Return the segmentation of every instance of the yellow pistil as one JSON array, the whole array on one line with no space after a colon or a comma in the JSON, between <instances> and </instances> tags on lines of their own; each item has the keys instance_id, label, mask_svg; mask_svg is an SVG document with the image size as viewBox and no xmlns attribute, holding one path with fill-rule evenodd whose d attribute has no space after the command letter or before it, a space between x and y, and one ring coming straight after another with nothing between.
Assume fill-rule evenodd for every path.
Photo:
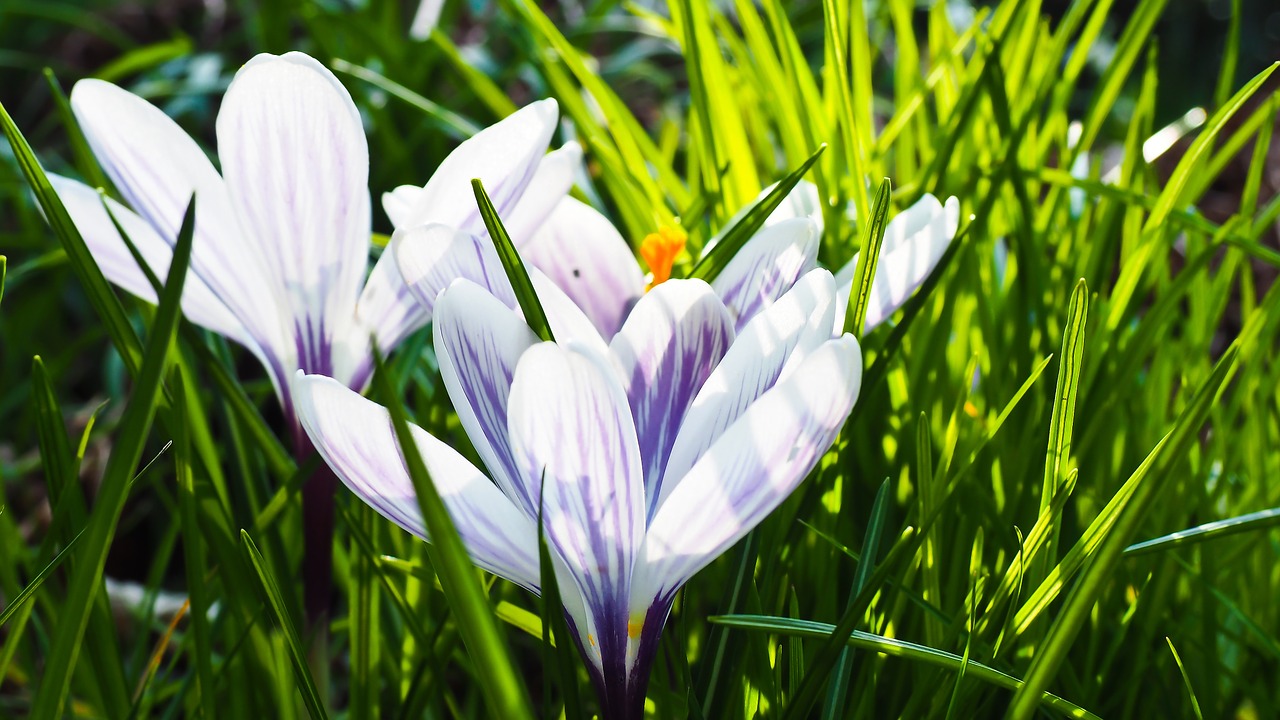
<instances>
[{"instance_id":1,"label":"yellow pistil","mask_svg":"<svg viewBox=\"0 0 1280 720\"><path fill-rule=\"evenodd\" d=\"M684 250L687 239L686 233L677 227L663 226L659 231L648 235L642 240L639 250L641 256L651 270L651 279L646 287L646 291L669 279L675 259Z\"/></svg>"}]
</instances>

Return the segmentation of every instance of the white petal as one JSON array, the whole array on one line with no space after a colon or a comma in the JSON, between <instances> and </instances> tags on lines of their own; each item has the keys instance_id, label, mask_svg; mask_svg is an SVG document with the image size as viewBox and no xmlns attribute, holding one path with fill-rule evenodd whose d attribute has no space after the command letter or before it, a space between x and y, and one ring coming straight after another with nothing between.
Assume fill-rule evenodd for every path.
<instances>
[{"instance_id":1,"label":"white petal","mask_svg":"<svg viewBox=\"0 0 1280 720\"><path fill-rule=\"evenodd\" d=\"M431 318L429 310L416 299L405 284L392 249L388 246L375 264L366 282L356 306L354 320L345 336L335 338L334 355L334 377L353 389L361 390L370 378L372 371L372 357L369 347L370 337L376 337L380 351L387 353L411 333L427 324Z\"/></svg>"},{"instance_id":2,"label":"white petal","mask_svg":"<svg viewBox=\"0 0 1280 720\"><path fill-rule=\"evenodd\" d=\"M545 155L539 161L534 176L511 210L502 217L503 223L517 248L523 252L526 245L562 201L568 199L567 195L582 164L582 149L577 143L569 142L559 149Z\"/></svg>"},{"instance_id":3,"label":"white petal","mask_svg":"<svg viewBox=\"0 0 1280 720\"><path fill-rule=\"evenodd\" d=\"M402 185L389 192L383 193L382 197L383 209L395 228L405 227L414 207L418 205L423 192L423 187L409 185Z\"/></svg>"},{"instance_id":4,"label":"white petal","mask_svg":"<svg viewBox=\"0 0 1280 720\"><path fill-rule=\"evenodd\" d=\"M437 25L445 0L421 0L413 18L409 31L410 38L417 40L424 40L428 38Z\"/></svg>"},{"instance_id":5,"label":"white petal","mask_svg":"<svg viewBox=\"0 0 1280 720\"><path fill-rule=\"evenodd\" d=\"M163 112L142 99L108 82L84 79L76 84L71 95L71 105L99 162L128 203L170 247L175 241L192 194L198 197L191 269L241 322L266 355L264 362L282 400L288 395L288 371L296 367L296 348L284 340L275 285L264 273L259 246L242 232L225 184L199 146Z\"/></svg>"},{"instance_id":6,"label":"white petal","mask_svg":"<svg viewBox=\"0 0 1280 720\"><path fill-rule=\"evenodd\" d=\"M793 188L773 212L766 219L762 227L768 227L791 219L808 218L816 224L820 237L824 228L820 196L816 185L802 178ZM763 189L753 202L739 209L705 245L700 255L704 256L719 241L728 230L746 215L755 204L773 191L778 183L773 183Z\"/></svg>"},{"instance_id":7,"label":"white petal","mask_svg":"<svg viewBox=\"0 0 1280 720\"><path fill-rule=\"evenodd\" d=\"M668 502L663 503L648 530L643 551L636 568L631 607L647 607L667 599L694 574L757 525L792 493L835 439L856 400L861 380L861 354L852 335L828 341L814 351L797 371L761 397L716 442L673 491Z\"/></svg>"},{"instance_id":8,"label":"white petal","mask_svg":"<svg viewBox=\"0 0 1280 720\"><path fill-rule=\"evenodd\" d=\"M161 282L165 280L172 257L172 248L158 236L148 223L120 204L82 183L50 173L49 178L98 265L107 279L139 298L156 304L157 298L152 285L131 254L103 205L104 200L154 274ZM241 324L195 273L189 271L184 285L182 301L183 313L193 322L247 346L252 345Z\"/></svg>"},{"instance_id":9,"label":"white petal","mask_svg":"<svg viewBox=\"0 0 1280 720\"><path fill-rule=\"evenodd\" d=\"M744 245L712 283L735 319L737 329L741 329L757 314L768 307L792 287L795 281L814 266L820 237L817 224L806 218L783 221L765 228L754 236Z\"/></svg>"},{"instance_id":10,"label":"white petal","mask_svg":"<svg viewBox=\"0 0 1280 720\"><path fill-rule=\"evenodd\" d=\"M440 294L433 328L435 349L444 383L461 422L478 453L500 488L532 517L537 517L537 508L521 477L508 434L508 403L517 364L522 354L537 342L537 338L520 317L486 290L466 279L458 279Z\"/></svg>"},{"instance_id":11,"label":"white petal","mask_svg":"<svg viewBox=\"0 0 1280 720\"><path fill-rule=\"evenodd\" d=\"M526 263L526 268L543 311L547 317L553 335L556 341L562 343L573 342L602 358L607 357L608 346L598 330L581 308L562 290L536 267Z\"/></svg>"},{"instance_id":12,"label":"white petal","mask_svg":"<svg viewBox=\"0 0 1280 720\"><path fill-rule=\"evenodd\" d=\"M294 52L282 56L258 55L240 69L225 95L217 122L217 136L224 177L246 233L256 239L269 276L285 309L286 336L292 339L299 352L298 366L311 373L333 374L332 342L349 331L367 262L371 219L368 192L368 152L359 115L348 93L328 69L307 55Z\"/></svg>"},{"instance_id":13,"label":"white petal","mask_svg":"<svg viewBox=\"0 0 1280 720\"><path fill-rule=\"evenodd\" d=\"M931 195L927 196L893 219L888 226L868 300L865 333L879 325L905 303L919 286L923 284L946 251L958 228L959 216L959 201L952 196L943 207ZM835 333L843 332L844 320L859 255L855 255L836 276L840 297L845 300L838 305Z\"/></svg>"},{"instance_id":14,"label":"white petal","mask_svg":"<svg viewBox=\"0 0 1280 720\"><path fill-rule=\"evenodd\" d=\"M587 626L577 628L585 637L584 647L598 648L605 665L624 662L628 652L628 603L634 558L644 537L645 516L643 480L635 432L625 395L609 368L598 357L544 342L526 351L520 360L512 387L509 420L513 447L531 496L541 497L545 532L549 545L558 551L585 602Z\"/></svg>"},{"instance_id":15,"label":"white petal","mask_svg":"<svg viewBox=\"0 0 1280 720\"><path fill-rule=\"evenodd\" d=\"M776 303L756 317L738 336L719 365L703 385L688 413L672 448L656 506L660 507L688 472L722 434L762 395L788 374L787 370L830 338L830 328L834 317L836 292L834 280L827 270L817 269L810 272Z\"/></svg>"},{"instance_id":16,"label":"white petal","mask_svg":"<svg viewBox=\"0 0 1280 720\"><path fill-rule=\"evenodd\" d=\"M298 417L316 449L348 488L389 520L422 539L428 539L414 488L409 476L386 409L362 397L331 378L315 375L303 376L300 370L294 385ZM415 425L410 425L414 440L433 481L476 565L536 592L539 586L536 525L464 457Z\"/></svg>"},{"instance_id":17,"label":"white petal","mask_svg":"<svg viewBox=\"0 0 1280 720\"><path fill-rule=\"evenodd\" d=\"M465 141L446 158L429 180L401 227L440 223L478 234L484 231L471 184L473 177L481 180L500 217L506 218L531 180L550 141L559 114L555 100L547 99L530 104Z\"/></svg>"},{"instance_id":18,"label":"white petal","mask_svg":"<svg viewBox=\"0 0 1280 720\"><path fill-rule=\"evenodd\" d=\"M516 307L516 298L492 241L486 236L479 236L439 224L433 224L398 230L394 233L388 251L393 253L404 284L430 316L440 292L458 278L465 278L483 287L509 307Z\"/></svg>"},{"instance_id":19,"label":"white petal","mask_svg":"<svg viewBox=\"0 0 1280 720\"><path fill-rule=\"evenodd\" d=\"M520 246L521 257L542 271L575 302L605 339L612 338L644 291L644 276L629 246L611 222L594 208L571 197L564 197L533 238Z\"/></svg>"},{"instance_id":20,"label":"white petal","mask_svg":"<svg viewBox=\"0 0 1280 720\"><path fill-rule=\"evenodd\" d=\"M622 328L610 344L610 351L618 365L635 424L643 466L649 518L660 494L663 475L678 432L695 397L734 341L733 322L720 299L707 284L699 280L670 280L655 287L640 300Z\"/></svg>"}]
</instances>

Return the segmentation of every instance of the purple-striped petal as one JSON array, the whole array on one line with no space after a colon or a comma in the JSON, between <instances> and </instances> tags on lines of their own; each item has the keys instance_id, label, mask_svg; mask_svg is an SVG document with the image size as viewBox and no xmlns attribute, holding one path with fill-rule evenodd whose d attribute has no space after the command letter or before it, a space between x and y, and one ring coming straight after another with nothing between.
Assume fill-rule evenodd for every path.
<instances>
[{"instance_id":1,"label":"purple-striped petal","mask_svg":"<svg viewBox=\"0 0 1280 720\"><path fill-rule=\"evenodd\" d=\"M408 290L430 316L440 292L458 278L465 278L483 287L509 307L516 307L516 299L493 243L487 236L478 236L442 225L434 224L395 231L388 250L393 253L402 278Z\"/></svg>"},{"instance_id":2,"label":"purple-striped petal","mask_svg":"<svg viewBox=\"0 0 1280 720\"><path fill-rule=\"evenodd\" d=\"M929 275L942 257L958 229L959 217L959 201L952 196L943 207L932 195L927 195L918 202L894 218L887 228L868 300L865 331L869 332L900 308ZM842 331L859 255L855 255L836 275L840 298L845 300L838 305L835 328L837 334Z\"/></svg>"},{"instance_id":3,"label":"purple-striped petal","mask_svg":"<svg viewBox=\"0 0 1280 720\"><path fill-rule=\"evenodd\" d=\"M216 127L223 173L244 232L254 239L286 314L287 331L298 352L297 366L310 373L334 374L332 342L348 332L366 266L371 218L368 191L368 151L359 115L347 91L326 67L305 54L293 52L280 56L258 55L239 69L222 102Z\"/></svg>"},{"instance_id":4,"label":"purple-striped petal","mask_svg":"<svg viewBox=\"0 0 1280 720\"><path fill-rule=\"evenodd\" d=\"M630 640L628 632L628 604L633 561L644 536L645 518L642 474L634 427L624 391L602 359L551 343L541 343L526 351L518 364L511 392L509 424L513 448L531 497L541 498L545 532L549 545L558 552L584 601L585 616L574 619L586 657L608 677L625 677Z\"/></svg>"},{"instance_id":5,"label":"purple-striped petal","mask_svg":"<svg viewBox=\"0 0 1280 720\"><path fill-rule=\"evenodd\" d=\"M433 327L435 348L443 380L461 422L478 453L497 484L516 504L532 517L536 517L536 505L520 475L520 469L512 450L508 429L508 405L512 382L520 356L537 342L537 338L520 317L486 290L467 280L460 278L439 295Z\"/></svg>"},{"instance_id":6,"label":"purple-striped petal","mask_svg":"<svg viewBox=\"0 0 1280 720\"><path fill-rule=\"evenodd\" d=\"M811 352L829 339L835 310L835 284L831 274L822 268L808 273L786 294L744 328L692 403L673 445L663 478L660 495L650 503L658 510L689 471L716 441L750 406Z\"/></svg>"},{"instance_id":7,"label":"purple-striped petal","mask_svg":"<svg viewBox=\"0 0 1280 720\"><path fill-rule=\"evenodd\" d=\"M558 118L558 107L554 100L548 99L532 103L460 144L441 164L416 198L400 227L440 223L476 234L484 232L471 184L473 177L481 180L500 217L507 217L527 187L547 149Z\"/></svg>"},{"instance_id":8,"label":"purple-striped petal","mask_svg":"<svg viewBox=\"0 0 1280 720\"><path fill-rule=\"evenodd\" d=\"M297 411L302 425L319 453L352 492L400 527L424 540L428 539L418 502L386 409L366 399L331 378L314 375L305 376L299 371L294 387ZM412 435L423 460L475 564L537 593L540 588L536 525L463 456L416 426L411 425Z\"/></svg>"},{"instance_id":9,"label":"purple-striped petal","mask_svg":"<svg viewBox=\"0 0 1280 720\"><path fill-rule=\"evenodd\" d=\"M520 246L520 252L527 262L538 267L578 305L606 340L615 335L635 303L644 292L644 276L628 244L608 219L593 208L571 197L564 197L532 238Z\"/></svg>"},{"instance_id":10,"label":"purple-striped petal","mask_svg":"<svg viewBox=\"0 0 1280 720\"><path fill-rule=\"evenodd\" d=\"M410 216L417 205L424 191L423 187L412 185L397 186L392 192L384 192L381 198L384 211L394 228L399 228L407 226Z\"/></svg>"},{"instance_id":11,"label":"purple-striped petal","mask_svg":"<svg viewBox=\"0 0 1280 720\"><path fill-rule=\"evenodd\" d=\"M722 435L668 497L650 524L641 556L637 562L631 602L634 611L667 602L682 584L753 528L789 496L834 441L857 398L861 377L861 355L857 342L848 334L821 345L785 380L763 395Z\"/></svg>"},{"instance_id":12,"label":"purple-striped petal","mask_svg":"<svg viewBox=\"0 0 1280 720\"><path fill-rule=\"evenodd\" d=\"M618 365L636 429L644 475L648 517L652 516L662 489L662 480L677 433L693 400L734 341L733 320L712 288L700 280L671 280L657 286L642 297L610 345L610 350Z\"/></svg>"},{"instance_id":13,"label":"purple-striped petal","mask_svg":"<svg viewBox=\"0 0 1280 720\"><path fill-rule=\"evenodd\" d=\"M81 80L74 86L70 101L75 114L98 161L134 211L149 224L166 244L174 244L192 194L198 197L191 269L233 313L264 353L264 362L281 399L288 395L288 371L295 367L293 343L285 343L280 303L273 284L263 271L258 243L241 231L227 187L200 147L179 126L152 104L114 85L100 80Z\"/></svg>"},{"instance_id":14,"label":"purple-striped petal","mask_svg":"<svg viewBox=\"0 0 1280 720\"><path fill-rule=\"evenodd\" d=\"M810 219L800 218L780 222L761 230L745 244L713 282L712 286L724 301L735 321L735 329L740 330L757 314L768 307L788 290L800 277L814 266L820 237L817 225Z\"/></svg>"},{"instance_id":15,"label":"purple-striped petal","mask_svg":"<svg viewBox=\"0 0 1280 720\"><path fill-rule=\"evenodd\" d=\"M128 249L104 207L104 201L157 278L164 281L172 258L172 249L147 222L117 202L82 183L50 173L49 178L98 265L106 278L135 296L154 304L158 300L152 285ZM188 272L183 291L182 304L183 313L193 322L253 349L253 340L246 335L242 324L195 273Z\"/></svg>"}]
</instances>

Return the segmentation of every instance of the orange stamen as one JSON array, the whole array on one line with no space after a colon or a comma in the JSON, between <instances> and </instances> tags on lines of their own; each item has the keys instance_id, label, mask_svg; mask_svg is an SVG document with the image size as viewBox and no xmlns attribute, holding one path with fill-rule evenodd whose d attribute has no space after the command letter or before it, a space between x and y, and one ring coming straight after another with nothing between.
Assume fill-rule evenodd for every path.
<instances>
[{"instance_id":1,"label":"orange stamen","mask_svg":"<svg viewBox=\"0 0 1280 720\"><path fill-rule=\"evenodd\" d=\"M672 267L677 256L684 251L687 235L679 228L664 225L658 232L649 234L642 240L639 250L641 256L651 270L651 280L646 287L646 291L670 278Z\"/></svg>"}]
</instances>

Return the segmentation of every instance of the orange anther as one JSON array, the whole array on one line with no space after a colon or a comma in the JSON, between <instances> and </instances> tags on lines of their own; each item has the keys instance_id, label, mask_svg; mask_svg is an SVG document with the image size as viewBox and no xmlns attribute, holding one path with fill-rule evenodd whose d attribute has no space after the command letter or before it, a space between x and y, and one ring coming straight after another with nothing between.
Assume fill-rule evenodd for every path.
<instances>
[{"instance_id":1,"label":"orange anther","mask_svg":"<svg viewBox=\"0 0 1280 720\"><path fill-rule=\"evenodd\" d=\"M645 290L647 290L669 279L675 259L685 248L687 235L677 227L664 226L658 232L647 235L640 244L639 253L651 270L651 280Z\"/></svg>"}]
</instances>

